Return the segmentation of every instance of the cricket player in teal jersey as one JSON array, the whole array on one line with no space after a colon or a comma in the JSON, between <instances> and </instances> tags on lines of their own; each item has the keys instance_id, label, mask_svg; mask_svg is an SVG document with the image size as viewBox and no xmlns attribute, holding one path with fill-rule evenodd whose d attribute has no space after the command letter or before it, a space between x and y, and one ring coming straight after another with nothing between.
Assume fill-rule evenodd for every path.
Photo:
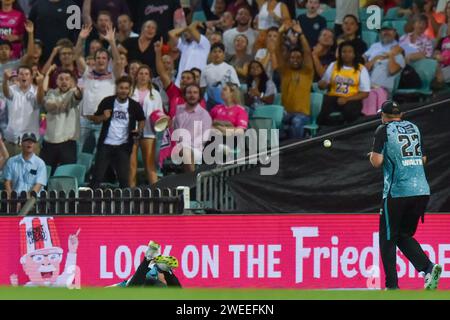
<instances>
[{"instance_id":1,"label":"cricket player in teal jersey","mask_svg":"<svg viewBox=\"0 0 450 320\"><path fill-rule=\"evenodd\" d=\"M396 267L396 248L398 247L411 262L418 272L423 272L425 280L424 289L437 289L442 268L440 265L432 263L422 249L420 245L414 238L415 233L420 219L424 217L430 194L430 190L423 167L427 160L422 137L420 131L416 125L411 122L402 119L403 114L399 105L392 101L386 101L380 109L383 124L376 129L372 151L369 155L371 164L376 168L383 167L384 177L383 201L380 218L379 233L381 256L386 278L385 283L386 289L398 289L398 277Z\"/></svg>"}]
</instances>

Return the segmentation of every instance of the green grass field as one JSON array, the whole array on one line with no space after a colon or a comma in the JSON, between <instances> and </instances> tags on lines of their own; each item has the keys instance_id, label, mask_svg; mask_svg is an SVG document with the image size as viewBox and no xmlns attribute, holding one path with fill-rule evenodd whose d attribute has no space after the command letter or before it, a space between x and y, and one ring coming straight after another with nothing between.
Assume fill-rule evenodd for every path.
<instances>
[{"instance_id":1,"label":"green grass field","mask_svg":"<svg viewBox=\"0 0 450 320\"><path fill-rule=\"evenodd\" d=\"M450 291L355 291L345 290L339 291L317 290L313 291L305 290L259 290L225 289L164 289L142 288L86 288L78 290L47 288L0 287L0 300L14 300L18 299L29 300L142 300L153 299L166 300L450 300Z\"/></svg>"}]
</instances>

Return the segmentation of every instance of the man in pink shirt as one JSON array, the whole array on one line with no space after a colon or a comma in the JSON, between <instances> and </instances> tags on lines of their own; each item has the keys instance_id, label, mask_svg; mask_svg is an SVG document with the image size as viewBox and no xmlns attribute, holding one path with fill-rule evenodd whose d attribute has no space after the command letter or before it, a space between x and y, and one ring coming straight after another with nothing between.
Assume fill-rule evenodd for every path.
<instances>
[{"instance_id":1,"label":"man in pink shirt","mask_svg":"<svg viewBox=\"0 0 450 320\"><path fill-rule=\"evenodd\" d=\"M172 134L172 140L177 142L176 146L172 154L179 154L181 153L185 171L188 172L195 172L195 164L202 164L202 155L204 144L209 137L208 131L210 131L212 124L212 120L209 114L200 104L200 100L201 92L200 87L196 84L190 84L185 89L185 97L186 104L177 106L177 111L173 123L174 132Z\"/></svg>"},{"instance_id":2,"label":"man in pink shirt","mask_svg":"<svg viewBox=\"0 0 450 320\"><path fill-rule=\"evenodd\" d=\"M191 71L187 70L183 72L181 76L180 87L177 87L168 73L164 67L162 56L162 41L160 41L155 43L154 48L155 48L156 64L157 72L163 85L169 99L169 108L168 115L172 118L176 116L177 106L185 103L182 92L185 87L195 83L195 74ZM204 108L206 105L204 99L201 99L200 103Z\"/></svg>"}]
</instances>

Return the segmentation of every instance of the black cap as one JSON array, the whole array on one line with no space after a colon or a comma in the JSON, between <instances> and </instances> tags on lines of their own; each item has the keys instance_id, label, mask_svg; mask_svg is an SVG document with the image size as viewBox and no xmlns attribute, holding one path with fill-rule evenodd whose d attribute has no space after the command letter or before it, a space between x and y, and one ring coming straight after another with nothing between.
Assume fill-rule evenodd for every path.
<instances>
[{"instance_id":1,"label":"black cap","mask_svg":"<svg viewBox=\"0 0 450 320\"><path fill-rule=\"evenodd\" d=\"M0 46L3 45L8 45L10 48L11 50L12 46L12 45L10 41L4 39L0 39Z\"/></svg>"},{"instance_id":2,"label":"black cap","mask_svg":"<svg viewBox=\"0 0 450 320\"><path fill-rule=\"evenodd\" d=\"M400 115L401 113L401 109L399 104L394 101L390 100L386 100L382 105L380 110L378 111L380 112L387 113L385 114Z\"/></svg>"},{"instance_id":3,"label":"black cap","mask_svg":"<svg viewBox=\"0 0 450 320\"><path fill-rule=\"evenodd\" d=\"M24 134L23 135L21 141L23 142L27 141L31 141L35 143L37 142L37 139L35 134L33 133L26 133Z\"/></svg>"}]
</instances>

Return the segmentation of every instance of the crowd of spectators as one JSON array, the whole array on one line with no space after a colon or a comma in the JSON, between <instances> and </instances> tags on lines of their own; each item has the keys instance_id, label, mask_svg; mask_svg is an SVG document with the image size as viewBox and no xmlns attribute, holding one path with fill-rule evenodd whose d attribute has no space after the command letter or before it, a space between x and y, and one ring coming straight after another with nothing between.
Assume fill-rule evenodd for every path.
<instances>
[{"instance_id":1,"label":"crowd of spectators","mask_svg":"<svg viewBox=\"0 0 450 320\"><path fill-rule=\"evenodd\" d=\"M58 166L76 163L80 152L96 154L90 184L95 188L105 181L110 166L113 170L121 187L133 187L137 185L138 152L142 153L146 184L151 185L158 181L158 169L170 156L170 150L178 146L187 172L194 171L206 142L198 133L196 123L200 123L203 131L209 129L221 136L234 136L244 134L255 111L265 105L281 105L284 109L282 138L305 139L304 126L311 122L311 91L322 93L324 98L317 121L322 126L353 122L362 117L376 114L378 107L394 94L402 74L411 63L424 59L434 59L438 61L434 82L437 87L450 80L450 6L446 0L132 0L1 0L0 15L0 79L2 86L0 97L0 163L4 167L5 190L27 191L40 189L46 183L42 170L43 163L55 171ZM394 7L399 7L391 21L386 19L378 30L368 30L361 8L377 4L386 15ZM160 135L156 132L149 120L156 110L165 113L170 119L168 128ZM82 29L68 29L67 22L70 15L66 9L77 4L81 10ZM190 140L172 136L174 130L182 128L191 133ZM367 31L378 34L378 41L368 41L364 36ZM392 22L397 20L404 20L402 31ZM332 20L325 18L328 12L333 12ZM403 84L414 77L400 80Z\"/></svg>"}]
</instances>

